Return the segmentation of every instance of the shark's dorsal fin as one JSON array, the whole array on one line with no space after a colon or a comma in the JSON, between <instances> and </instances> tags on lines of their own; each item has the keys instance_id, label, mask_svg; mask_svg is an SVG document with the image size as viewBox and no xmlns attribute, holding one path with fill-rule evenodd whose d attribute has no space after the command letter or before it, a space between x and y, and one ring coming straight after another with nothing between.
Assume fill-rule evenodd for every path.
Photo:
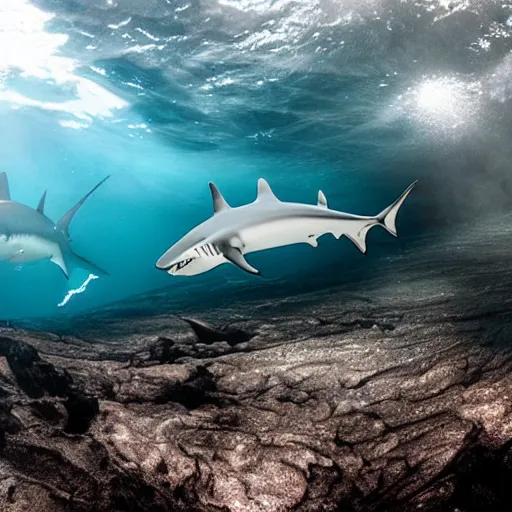
<instances>
[{"instance_id":1,"label":"shark's dorsal fin","mask_svg":"<svg viewBox=\"0 0 512 512\"><path fill-rule=\"evenodd\" d=\"M45 191L42 196L40 200L38 205L37 210L39 213L44 214L45 201L46 197L47 191Z\"/></svg>"},{"instance_id":2,"label":"shark's dorsal fin","mask_svg":"<svg viewBox=\"0 0 512 512\"><path fill-rule=\"evenodd\" d=\"M328 208L327 200L324 194L320 189L318 192L318 199L317 206L324 208Z\"/></svg>"},{"instance_id":3,"label":"shark's dorsal fin","mask_svg":"<svg viewBox=\"0 0 512 512\"><path fill-rule=\"evenodd\" d=\"M269 200L280 201L275 195L266 180L262 178L258 179L257 201L265 200Z\"/></svg>"},{"instance_id":4,"label":"shark's dorsal fin","mask_svg":"<svg viewBox=\"0 0 512 512\"><path fill-rule=\"evenodd\" d=\"M214 210L214 214L231 209L230 205L228 204L215 184L209 181L209 185L212 196Z\"/></svg>"},{"instance_id":5,"label":"shark's dorsal fin","mask_svg":"<svg viewBox=\"0 0 512 512\"><path fill-rule=\"evenodd\" d=\"M9 185L6 173L2 172L1 174L0 172L0 200L10 201L10 196Z\"/></svg>"},{"instance_id":6,"label":"shark's dorsal fin","mask_svg":"<svg viewBox=\"0 0 512 512\"><path fill-rule=\"evenodd\" d=\"M70 222L78 210L84 203L91 194L102 184L111 176L108 176L99 183L89 192L72 208L58 221L57 226L63 231L65 235L69 238L69 234L68 230Z\"/></svg>"}]
</instances>

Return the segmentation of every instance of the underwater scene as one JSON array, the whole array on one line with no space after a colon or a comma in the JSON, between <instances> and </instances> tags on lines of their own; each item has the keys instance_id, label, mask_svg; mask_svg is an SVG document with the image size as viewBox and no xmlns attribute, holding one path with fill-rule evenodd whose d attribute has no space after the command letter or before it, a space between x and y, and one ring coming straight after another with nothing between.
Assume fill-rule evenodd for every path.
<instances>
[{"instance_id":1,"label":"underwater scene","mask_svg":"<svg viewBox=\"0 0 512 512\"><path fill-rule=\"evenodd\" d=\"M0 512L86 511L369 512L426 510L439 512L512 511L512 3L487 0L0 0Z\"/></svg>"}]
</instances>

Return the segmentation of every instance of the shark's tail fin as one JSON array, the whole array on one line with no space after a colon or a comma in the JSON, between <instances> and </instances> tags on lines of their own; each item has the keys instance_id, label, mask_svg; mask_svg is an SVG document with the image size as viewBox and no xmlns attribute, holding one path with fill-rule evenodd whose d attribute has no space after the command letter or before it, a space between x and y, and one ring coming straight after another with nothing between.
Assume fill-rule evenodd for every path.
<instances>
[{"instance_id":1,"label":"shark's tail fin","mask_svg":"<svg viewBox=\"0 0 512 512\"><path fill-rule=\"evenodd\" d=\"M109 276L109 273L104 270L81 256L74 252L71 252L70 256L76 266L85 269L98 276Z\"/></svg>"},{"instance_id":2,"label":"shark's tail fin","mask_svg":"<svg viewBox=\"0 0 512 512\"><path fill-rule=\"evenodd\" d=\"M396 201L382 211L381 213L376 216L376 220L391 234L396 237L397 236L396 223L396 218L399 210L409 194L417 183L417 180L408 187Z\"/></svg>"}]
</instances>

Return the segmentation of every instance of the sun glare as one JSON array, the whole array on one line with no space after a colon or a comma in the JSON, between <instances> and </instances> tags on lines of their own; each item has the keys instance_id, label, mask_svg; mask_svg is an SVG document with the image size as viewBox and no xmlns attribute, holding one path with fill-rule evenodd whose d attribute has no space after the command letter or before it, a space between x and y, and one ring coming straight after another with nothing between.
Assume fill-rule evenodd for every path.
<instances>
[{"instance_id":1,"label":"sun glare","mask_svg":"<svg viewBox=\"0 0 512 512\"><path fill-rule=\"evenodd\" d=\"M428 113L439 113L456 108L457 96L454 86L440 81L425 81L419 88L416 94L416 99L418 108Z\"/></svg>"},{"instance_id":2,"label":"sun glare","mask_svg":"<svg viewBox=\"0 0 512 512\"><path fill-rule=\"evenodd\" d=\"M116 110L127 106L126 102L92 81L75 75L76 64L74 60L58 54L69 37L63 34L45 32L45 25L53 18L52 14L39 10L25 0L0 0L0 7L0 82L0 101L9 102L14 108L29 107L67 113L79 118L86 126L95 117L109 117ZM61 102L43 101L34 90L35 97L27 97L10 88L8 79L14 76L32 77L52 83L57 87L72 85L76 93L76 99Z\"/></svg>"}]
</instances>

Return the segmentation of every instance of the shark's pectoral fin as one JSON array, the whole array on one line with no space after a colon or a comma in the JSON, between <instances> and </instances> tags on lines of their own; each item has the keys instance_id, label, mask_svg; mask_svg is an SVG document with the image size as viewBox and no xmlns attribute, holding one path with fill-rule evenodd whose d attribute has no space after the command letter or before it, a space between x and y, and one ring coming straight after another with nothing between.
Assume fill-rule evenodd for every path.
<instances>
[{"instance_id":1,"label":"shark's pectoral fin","mask_svg":"<svg viewBox=\"0 0 512 512\"><path fill-rule=\"evenodd\" d=\"M231 245L220 246L220 248L223 254L226 259L243 270L251 274L256 275L260 275L260 272L255 268L250 265L246 260L240 249Z\"/></svg>"},{"instance_id":2,"label":"shark's pectoral fin","mask_svg":"<svg viewBox=\"0 0 512 512\"><path fill-rule=\"evenodd\" d=\"M50 260L58 266L62 271L67 279L69 279L69 275L66 263L62 253L59 249L52 257Z\"/></svg>"}]
</instances>

